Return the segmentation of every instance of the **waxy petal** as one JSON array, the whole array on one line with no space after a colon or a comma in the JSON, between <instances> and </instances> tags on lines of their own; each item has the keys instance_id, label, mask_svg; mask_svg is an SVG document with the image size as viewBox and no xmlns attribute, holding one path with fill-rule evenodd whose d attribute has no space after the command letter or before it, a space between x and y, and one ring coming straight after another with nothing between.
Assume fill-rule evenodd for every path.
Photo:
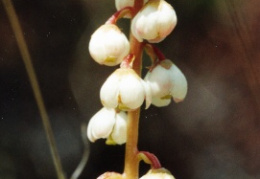
<instances>
[{"instance_id":1,"label":"waxy petal","mask_svg":"<svg viewBox=\"0 0 260 179\"><path fill-rule=\"evenodd\" d=\"M158 168L160 169L150 169L145 175L140 178L141 179L175 179L174 177L167 169L163 168Z\"/></svg>"},{"instance_id":2,"label":"waxy petal","mask_svg":"<svg viewBox=\"0 0 260 179\"><path fill-rule=\"evenodd\" d=\"M119 88L116 86L119 86L120 82L120 78L116 75L111 74L102 86L100 92L100 96L102 104L106 107L112 108L116 108L118 106L118 102Z\"/></svg>"},{"instance_id":3,"label":"waxy petal","mask_svg":"<svg viewBox=\"0 0 260 179\"><path fill-rule=\"evenodd\" d=\"M126 141L127 122L127 117L126 113L122 112L121 112L116 115L116 120L111 136L114 141L118 144L120 144L120 145L125 143Z\"/></svg>"},{"instance_id":4,"label":"waxy petal","mask_svg":"<svg viewBox=\"0 0 260 179\"><path fill-rule=\"evenodd\" d=\"M120 64L125 56L129 53L130 47L127 37L123 34L117 26L113 24L105 24L100 27L95 31L91 37L89 45L89 51L91 56L97 63L102 64L109 66L114 66Z\"/></svg>"},{"instance_id":5,"label":"waxy petal","mask_svg":"<svg viewBox=\"0 0 260 179\"><path fill-rule=\"evenodd\" d=\"M90 119L89 124L87 129L87 133L89 140L93 142L98 139L103 138L107 138L111 133L113 129L113 127L115 123L115 117L116 113L114 109L103 108L99 111Z\"/></svg>"},{"instance_id":6,"label":"waxy petal","mask_svg":"<svg viewBox=\"0 0 260 179\"><path fill-rule=\"evenodd\" d=\"M125 77L121 82L119 92L120 90L121 103L123 103L123 104L131 109L135 109L141 106L143 102L145 97L145 93L144 88L141 82L138 77L137 79L136 76L128 75L129 76L125 76Z\"/></svg>"},{"instance_id":7,"label":"waxy petal","mask_svg":"<svg viewBox=\"0 0 260 179\"><path fill-rule=\"evenodd\" d=\"M171 93L175 102L179 102L181 101L186 97L187 93L188 86L186 78L179 68L175 65L173 65L170 70L172 74L172 84L174 84L174 86L171 91Z\"/></svg>"},{"instance_id":8,"label":"waxy petal","mask_svg":"<svg viewBox=\"0 0 260 179\"><path fill-rule=\"evenodd\" d=\"M149 0L144 6L137 14L133 19L131 26L131 31L138 41L142 43L143 39L147 40L152 43L156 43L161 41L166 38L165 37L169 35L175 27L177 23L177 17L175 11L170 4L163 0Z\"/></svg>"},{"instance_id":9,"label":"waxy petal","mask_svg":"<svg viewBox=\"0 0 260 179\"><path fill-rule=\"evenodd\" d=\"M152 100L152 104L158 107L162 107L167 106L171 103L171 99L162 99L158 97L153 97Z\"/></svg>"},{"instance_id":10,"label":"waxy petal","mask_svg":"<svg viewBox=\"0 0 260 179\"><path fill-rule=\"evenodd\" d=\"M113 108L118 108L121 110L130 110L135 109L141 106L144 100L146 95L145 93L145 89L143 85L143 81L136 73L133 69L127 68L120 68L115 71L115 72L111 74L103 85L100 92L100 96L102 104L106 107Z\"/></svg>"}]
</instances>

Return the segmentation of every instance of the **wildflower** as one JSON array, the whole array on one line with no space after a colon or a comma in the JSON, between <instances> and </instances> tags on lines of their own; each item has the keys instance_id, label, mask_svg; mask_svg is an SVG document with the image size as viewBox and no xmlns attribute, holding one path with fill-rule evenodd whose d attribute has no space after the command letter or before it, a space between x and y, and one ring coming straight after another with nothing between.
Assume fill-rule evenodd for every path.
<instances>
[{"instance_id":1,"label":"wildflower","mask_svg":"<svg viewBox=\"0 0 260 179\"><path fill-rule=\"evenodd\" d=\"M152 169L147 172L149 173L147 173L139 179L175 179L173 175L167 170L163 168L159 168L161 169Z\"/></svg>"},{"instance_id":2,"label":"wildflower","mask_svg":"<svg viewBox=\"0 0 260 179\"><path fill-rule=\"evenodd\" d=\"M133 19L133 21L131 25L131 30L133 34L137 39L140 43L144 40L143 39L147 40L152 43L160 42L161 41L166 38L166 36L170 34L176 25L177 23L177 17L175 11L170 4L163 0L150 0L144 6L137 14Z\"/></svg>"},{"instance_id":3,"label":"wildflower","mask_svg":"<svg viewBox=\"0 0 260 179\"><path fill-rule=\"evenodd\" d=\"M183 101L187 93L187 81L184 75L177 66L173 64L170 60L163 60L149 72L147 74L144 79L145 81L150 87L152 98L152 103L156 106L167 106L171 101L171 96L175 102L178 102Z\"/></svg>"},{"instance_id":4,"label":"wildflower","mask_svg":"<svg viewBox=\"0 0 260 179\"><path fill-rule=\"evenodd\" d=\"M129 42L126 36L120 30L116 25L112 24L105 24L100 27L95 31L91 37L91 39L89 45L89 50L90 54L95 61L100 64L103 64L109 66L114 66L120 64L125 56L129 53L130 47Z\"/></svg>"},{"instance_id":5,"label":"wildflower","mask_svg":"<svg viewBox=\"0 0 260 179\"><path fill-rule=\"evenodd\" d=\"M102 104L106 107L111 108L118 108L121 110L129 110L136 109L141 106L145 98L146 87L144 87L144 81L137 75L133 69L127 68L120 68L110 75L101 88L100 92L100 96Z\"/></svg>"},{"instance_id":6,"label":"wildflower","mask_svg":"<svg viewBox=\"0 0 260 179\"><path fill-rule=\"evenodd\" d=\"M105 108L103 108L99 111L90 119L87 130L87 135L90 141L94 142L98 139L103 138L107 138L110 145L112 143L115 144L122 144L126 142L126 134L127 120L127 116L124 111L123 113L122 111L118 113L113 109Z\"/></svg>"}]
</instances>

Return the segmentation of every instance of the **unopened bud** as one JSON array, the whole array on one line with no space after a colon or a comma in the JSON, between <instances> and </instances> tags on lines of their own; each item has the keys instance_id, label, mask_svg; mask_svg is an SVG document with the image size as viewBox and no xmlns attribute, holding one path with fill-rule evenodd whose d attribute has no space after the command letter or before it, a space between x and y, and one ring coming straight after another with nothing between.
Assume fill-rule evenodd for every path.
<instances>
[{"instance_id":1,"label":"unopened bud","mask_svg":"<svg viewBox=\"0 0 260 179\"><path fill-rule=\"evenodd\" d=\"M156 43L161 41L172 32L177 23L177 17L175 11L170 4L163 0L150 0L145 5L138 13L133 19L133 21L131 25L131 30L133 34L137 39L138 41L142 42L143 40L147 40L152 43Z\"/></svg>"},{"instance_id":2,"label":"unopened bud","mask_svg":"<svg viewBox=\"0 0 260 179\"><path fill-rule=\"evenodd\" d=\"M100 64L103 64L109 66L114 66L120 64L123 60L124 57L128 55L130 48L129 42L126 36L120 30L116 25L112 24L105 24L100 27L95 31L91 37L91 39L89 45L89 50L90 54L95 61Z\"/></svg>"}]
</instances>

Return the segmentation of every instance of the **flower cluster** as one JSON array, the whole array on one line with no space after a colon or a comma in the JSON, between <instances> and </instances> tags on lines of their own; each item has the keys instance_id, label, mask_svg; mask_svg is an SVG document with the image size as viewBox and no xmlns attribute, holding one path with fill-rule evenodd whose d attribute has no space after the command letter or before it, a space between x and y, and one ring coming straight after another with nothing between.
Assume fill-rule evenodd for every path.
<instances>
[{"instance_id":1,"label":"flower cluster","mask_svg":"<svg viewBox=\"0 0 260 179\"><path fill-rule=\"evenodd\" d=\"M147 109L152 104L158 107L166 106L170 104L172 98L176 103L184 100L187 93L187 81L184 75L178 67L170 60L165 58L159 50L153 44L160 42L168 36L173 30L177 23L177 17L174 8L164 0L144 0L139 2L143 3L139 9L134 8L136 4L136 0L115 0L115 4L118 11L103 25L96 30L91 37L89 44L89 51L92 58L99 64L109 66L116 66L121 64L119 68L114 71L106 80L100 90L100 97L103 108L94 115L90 120L87 131L88 138L92 142L102 138L107 139L107 144L123 144L127 142L127 112L139 109L145 100ZM145 50L150 57L152 63L143 80L136 72L133 68L133 64L135 60L135 56L131 50L133 45L128 40L125 35L116 24L119 18L131 18L131 34L133 39L140 43L140 51ZM169 179L175 178L169 172L164 169L152 170L140 179L152 178Z\"/></svg>"}]
</instances>

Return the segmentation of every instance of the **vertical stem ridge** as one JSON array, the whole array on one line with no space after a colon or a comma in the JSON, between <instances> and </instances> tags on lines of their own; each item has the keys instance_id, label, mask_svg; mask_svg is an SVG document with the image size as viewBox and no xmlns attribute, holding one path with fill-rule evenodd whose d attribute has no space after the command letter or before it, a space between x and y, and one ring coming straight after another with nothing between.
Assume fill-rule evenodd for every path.
<instances>
[{"instance_id":1,"label":"vertical stem ridge","mask_svg":"<svg viewBox=\"0 0 260 179\"><path fill-rule=\"evenodd\" d=\"M59 179L64 179L66 178L63 172L63 171L60 159L53 134L50 123L45 106L43 100L37 79L31 60L31 59L28 48L25 41L19 21L11 0L3 0L3 3L7 13L9 19L16 38L17 42L22 58L24 62L25 66L33 91L37 105L39 109L43 124L46 134L49 145L51 152L57 175Z\"/></svg>"},{"instance_id":2,"label":"vertical stem ridge","mask_svg":"<svg viewBox=\"0 0 260 179\"><path fill-rule=\"evenodd\" d=\"M138 134L139 126L140 108L137 109L133 111L128 111L128 118L127 133L127 137L125 153L125 158L124 177L127 179L138 179L139 177L139 167L138 150L138 146L137 148L138 142ZM130 53L134 55L135 59L133 63L133 69L140 77L141 75L142 61L142 43L138 42L136 38L131 34L130 35L130 45L131 43Z\"/></svg>"},{"instance_id":3,"label":"vertical stem ridge","mask_svg":"<svg viewBox=\"0 0 260 179\"><path fill-rule=\"evenodd\" d=\"M139 173L139 169L138 150L137 146L138 140L138 128L139 122L140 108L137 109L133 111L129 112L128 113L128 119L127 138L125 156L125 165L124 176L128 179L138 179Z\"/></svg>"}]
</instances>

